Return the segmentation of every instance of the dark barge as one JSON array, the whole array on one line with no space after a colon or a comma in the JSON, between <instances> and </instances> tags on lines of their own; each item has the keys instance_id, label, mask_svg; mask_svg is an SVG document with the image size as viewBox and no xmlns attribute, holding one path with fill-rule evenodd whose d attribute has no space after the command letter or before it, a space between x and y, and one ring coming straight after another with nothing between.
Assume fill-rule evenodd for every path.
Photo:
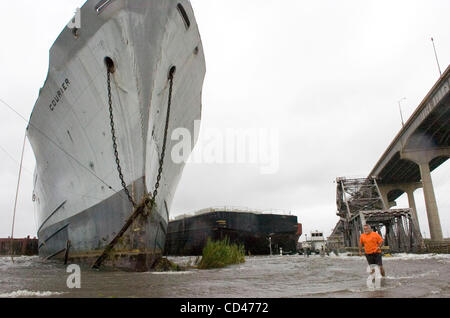
<instances>
[{"instance_id":1,"label":"dark barge","mask_svg":"<svg viewBox=\"0 0 450 318\"><path fill-rule=\"evenodd\" d=\"M295 215L278 214L222 208L209 208L197 212L193 215L187 215L180 216L169 222L165 246L165 254L175 256L201 255L204 246L209 238L213 240L220 240L228 237L232 243L243 244L247 254L254 255L263 255L272 253L277 254L281 252L285 253L295 253L297 248L297 243L302 231L301 224L299 224Z\"/></svg>"}]
</instances>

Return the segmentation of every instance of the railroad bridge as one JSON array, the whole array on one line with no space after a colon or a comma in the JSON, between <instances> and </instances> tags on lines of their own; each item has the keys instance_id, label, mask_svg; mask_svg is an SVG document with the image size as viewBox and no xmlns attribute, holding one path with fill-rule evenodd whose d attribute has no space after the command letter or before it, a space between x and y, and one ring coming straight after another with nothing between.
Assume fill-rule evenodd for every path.
<instances>
[{"instance_id":1,"label":"railroad bridge","mask_svg":"<svg viewBox=\"0 0 450 318\"><path fill-rule=\"evenodd\" d=\"M421 239L415 201L413 194L416 189L423 188L426 209L431 237L431 241L439 242L443 241L442 229L431 176L431 172L448 160L450 156L450 67L448 67L407 121L377 162L367 178L359 179L337 178L337 200L339 221L334 230L332 236L340 232L344 233L345 242L346 246L355 246L357 237L362 229L362 225L370 220L376 224L383 224L387 226L387 232L391 231L391 242L395 241L400 250L408 250L414 246L419 246ZM390 209L396 205L395 200L404 193L408 195L409 209Z\"/></svg>"}]
</instances>

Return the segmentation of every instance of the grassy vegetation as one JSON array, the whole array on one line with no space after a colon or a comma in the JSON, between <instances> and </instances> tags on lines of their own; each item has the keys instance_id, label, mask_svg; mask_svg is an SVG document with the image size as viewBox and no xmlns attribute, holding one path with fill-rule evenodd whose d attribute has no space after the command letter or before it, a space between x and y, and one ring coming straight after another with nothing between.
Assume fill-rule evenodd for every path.
<instances>
[{"instance_id":1,"label":"grassy vegetation","mask_svg":"<svg viewBox=\"0 0 450 318\"><path fill-rule=\"evenodd\" d=\"M185 270L184 268L167 259L167 258L162 257L156 262L154 266L154 270L158 272L175 271L181 271Z\"/></svg>"},{"instance_id":2,"label":"grassy vegetation","mask_svg":"<svg viewBox=\"0 0 450 318\"><path fill-rule=\"evenodd\" d=\"M225 240L217 241L212 241L208 239L207 243L203 250L202 257L197 268L202 269L220 268L228 265L241 263L245 262L245 250L243 245L231 244L228 238L223 239Z\"/></svg>"}]
</instances>

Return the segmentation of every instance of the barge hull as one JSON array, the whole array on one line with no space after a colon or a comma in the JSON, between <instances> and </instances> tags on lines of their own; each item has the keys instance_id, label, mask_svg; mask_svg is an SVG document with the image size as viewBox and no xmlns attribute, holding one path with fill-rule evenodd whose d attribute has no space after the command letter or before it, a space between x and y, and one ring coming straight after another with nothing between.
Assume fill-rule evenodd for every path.
<instances>
[{"instance_id":1,"label":"barge hull","mask_svg":"<svg viewBox=\"0 0 450 318\"><path fill-rule=\"evenodd\" d=\"M272 253L279 253L280 249L285 252L295 252L297 247L297 242L301 232L299 233L300 228L296 216L288 215L261 214L238 212L223 212L218 211L195 216L169 222L168 232L165 247L165 255L201 255L203 249L208 239L215 240L221 240L227 238L233 243L242 244L245 249L247 254L254 255L264 255L270 253L270 242L272 243Z\"/></svg>"}]
</instances>

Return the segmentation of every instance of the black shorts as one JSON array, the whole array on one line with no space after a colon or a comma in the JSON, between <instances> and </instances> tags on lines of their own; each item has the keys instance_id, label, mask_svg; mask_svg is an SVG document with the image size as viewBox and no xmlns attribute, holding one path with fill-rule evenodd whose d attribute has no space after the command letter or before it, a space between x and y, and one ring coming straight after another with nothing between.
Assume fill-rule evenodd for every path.
<instances>
[{"instance_id":1,"label":"black shorts","mask_svg":"<svg viewBox=\"0 0 450 318\"><path fill-rule=\"evenodd\" d=\"M382 258L381 253L374 253L372 254L367 254L365 255L369 265L373 264L377 265L382 266Z\"/></svg>"}]
</instances>

